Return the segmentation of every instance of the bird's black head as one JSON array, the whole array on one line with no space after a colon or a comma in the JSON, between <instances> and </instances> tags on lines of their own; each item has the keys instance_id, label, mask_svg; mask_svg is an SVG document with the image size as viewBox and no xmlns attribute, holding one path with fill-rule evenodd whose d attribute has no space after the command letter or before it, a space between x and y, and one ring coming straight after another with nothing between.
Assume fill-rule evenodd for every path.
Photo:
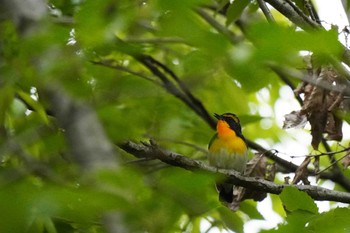
<instances>
[{"instance_id":1,"label":"bird's black head","mask_svg":"<svg viewBox=\"0 0 350 233\"><path fill-rule=\"evenodd\" d=\"M240 121L238 117L235 114L231 113L225 113L220 115L215 113L214 116L219 120L221 120L226 121L230 128L236 132L237 136L243 137L241 129Z\"/></svg>"}]
</instances>

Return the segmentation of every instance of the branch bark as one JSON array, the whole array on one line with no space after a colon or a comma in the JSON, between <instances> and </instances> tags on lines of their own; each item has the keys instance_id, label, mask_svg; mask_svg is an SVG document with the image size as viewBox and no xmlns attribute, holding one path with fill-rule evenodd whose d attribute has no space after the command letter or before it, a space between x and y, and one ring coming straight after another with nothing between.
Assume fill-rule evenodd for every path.
<instances>
[{"instance_id":1,"label":"branch bark","mask_svg":"<svg viewBox=\"0 0 350 233\"><path fill-rule=\"evenodd\" d=\"M268 3L282 14L296 25L307 31L311 29L321 28L320 27L320 25L313 21L301 12L295 10L296 8L297 7L293 7L293 3L289 3L288 1L278 0L264 0Z\"/></svg>"},{"instance_id":2,"label":"branch bark","mask_svg":"<svg viewBox=\"0 0 350 233\"><path fill-rule=\"evenodd\" d=\"M51 108L54 115L65 132L67 140L71 151L70 155L72 160L85 170L87 170L104 167L109 167L116 168L117 164L115 153L113 148L113 144L109 141L97 116L90 106L84 103L71 99L68 95L58 88L49 87L44 92L50 101L51 103Z\"/></svg>"},{"instance_id":3,"label":"branch bark","mask_svg":"<svg viewBox=\"0 0 350 233\"><path fill-rule=\"evenodd\" d=\"M129 141L127 141L119 145L120 148L138 158L157 159L170 165L179 167L193 171L198 171L198 170L214 174L220 174L227 177L231 183L239 186L269 193L276 194L280 194L285 186L292 186L307 193L315 200L323 200L340 202L345 203L350 203L350 193L336 191L312 185L294 185L278 184L258 178L241 176L238 172L215 168L201 162L173 152L165 150L159 147L154 142L146 143L136 143Z\"/></svg>"}]
</instances>

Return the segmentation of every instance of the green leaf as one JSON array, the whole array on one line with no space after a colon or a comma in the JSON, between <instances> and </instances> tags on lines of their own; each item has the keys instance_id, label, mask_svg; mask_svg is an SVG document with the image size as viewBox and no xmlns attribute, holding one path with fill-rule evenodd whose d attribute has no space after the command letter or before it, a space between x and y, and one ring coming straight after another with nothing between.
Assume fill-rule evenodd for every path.
<instances>
[{"instance_id":1,"label":"green leaf","mask_svg":"<svg viewBox=\"0 0 350 233\"><path fill-rule=\"evenodd\" d=\"M270 199L271 197L272 203L273 211L278 214L282 217L285 217L286 215L285 211L283 207L283 205L279 196L279 195L270 194Z\"/></svg>"},{"instance_id":2,"label":"green leaf","mask_svg":"<svg viewBox=\"0 0 350 233\"><path fill-rule=\"evenodd\" d=\"M217 204L214 186L214 177L207 174L195 173L184 171L182 169L174 168L170 168L160 173L161 177L159 181L159 185L158 189L162 191L166 195L173 199L190 213L190 215L195 215L202 214L214 208Z\"/></svg>"},{"instance_id":3,"label":"green leaf","mask_svg":"<svg viewBox=\"0 0 350 233\"><path fill-rule=\"evenodd\" d=\"M298 8L303 11L303 13L307 15L308 17L310 12L306 9L306 5L304 1L305 0L293 0L293 1Z\"/></svg>"},{"instance_id":4,"label":"green leaf","mask_svg":"<svg viewBox=\"0 0 350 233\"><path fill-rule=\"evenodd\" d=\"M232 3L229 7L226 14L227 18L226 24L227 26L233 22L235 22L240 17L244 10L250 3L250 1L248 0L236 0L232 2Z\"/></svg>"},{"instance_id":5,"label":"green leaf","mask_svg":"<svg viewBox=\"0 0 350 233\"><path fill-rule=\"evenodd\" d=\"M310 229L310 232L321 232L325 233L342 232L350 232L350 226L349 222L350 210L347 208L337 208L326 212L322 213L314 217L310 222L307 228ZM335 224L330 224L332 223L337 223Z\"/></svg>"},{"instance_id":6,"label":"green leaf","mask_svg":"<svg viewBox=\"0 0 350 233\"><path fill-rule=\"evenodd\" d=\"M21 90L17 90L17 94L31 107L33 111L35 111L46 124L48 124L49 120L48 119L48 115L47 117L46 111L42 105L37 101L32 98L29 94Z\"/></svg>"},{"instance_id":7,"label":"green leaf","mask_svg":"<svg viewBox=\"0 0 350 233\"><path fill-rule=\"evenodd\" d=\"M0 124L4 124L6 113L11 105L12 102L14 98L14 93L13 88L9 85L4 85L4 86L0 88L0 110L1 108L0 115Z\"/></svg>"},{"instance_id":8,"label":"green leaf","mask_svg":"<svg viewBox=\"0 0 350 233\"><path fill-rule=\"evenodd\" d=\"M260 23L250 27L248 31L249 38L253 40L257 48L255 56L257 56L257 61L274 61L279 64L283 63L293 65L297 65L296 61L300 61L299 56L300 51L304 50L313 52L324 59L331 60L330 55L340 59L342 51L342 46L338 39L338 33L334 30L319 30L306 33L303 31L296 31L290 28L277 25L273 25L265 23Z\"/></svg>"},{"instance_id":9,"label":"green leaf","mask_svg":"<svg viewBox=\"0 0 350 233\"><path fill-rule=\"evenodd\" d=\"M203 220L199 217L197 218L192 219L191 224L192 224L191 231L193 233L201 233L201 220Z\"/></svg>"},{"instance_id":10,"label":"green leaf","mask_svg":"<svg viewBox=\"0 0 350 233\"><path fill-rule=\"evenodd\" d=\"M225 68L227 72L234 80L238 82L242 89L247 93L256 92L262 88L272 84L276 83L276 75L265 67L261 65L257 58L254 57L244 62L238 62L237 59L233 59L225 64Z\"/></svg>"},{"instance_id":11,"label":"green leaf","mask_svg":"<svg viewBox=\"0 0 350 233\"><path fill-rule=\"evenodd\" d=\"M263 220L264 218L261 214L257 209L257 203L251 200L246 200L240 204L240 206L239 210L243 212L249 216L251 220L252 219L259 219Z\"/></svg>"},{"instance_id":12,"label":"green leaf","mask_svg":"<svg viewBox=\"0 0 350 233\"><path fill-rule=\"evenodd\" d=\"M53 233L57 233L57 231L53 222L51 218L47 216L38 216L31 224L29 227L29 230L28 228L27 233L37 233L42 232Z\"/></svg>"},{"instance_id":13,"label":"green leaf","mask_svg":"<svg viewBox=\"0 0 350 233\"><path fill-rule=\"evenodd\" d=\"M221 219L229 229L239 233L239 232L243 232L243 221L242 219L237 212L233 212L228 209L229 208L224 207L220 207L218 210L219 214L220 212L220 217Z\"/></svg>"},{"instance_id":14,"label":"green leaf","mask_svg":"<svg viewBox=\"0 0 350 233\"><path fill-rule=\"evenodd\" d=\"M317 206L312 198L306 193L301 191L296 188L290 186L286 186L288 187L285 187L280 195L280 198L282 202L286 209L287 210L292 212L298 210L302 210L307 211L313 213L318 213L318 209Z\"/></svg>"},{"instance_id":15,"label":"green leaf","mask_svg":"<svg viewBox=\"0 0 350 233\"><path fill-rule=\"evenodd\" d=\"M263 119L263 117L256 115L240 115L239 117L242 125L246 125L248 124L257 122Z\"/></svg>"},{"instance_id":16,"label":"green leaf","mask_svg":"<svg viewBox=\"0 0 350 233\"><path fill-rule=\"evenodd\" d=\"M287 216L286 221L278 225L278 228L265 231L261 231L261 233L293 233L298 232L302 229L304 230L301 232L309 232L305 230L305 226L313 216L313 214L309 212L300 210L298 210L293 212Z\"/></svg>"}]
</instances>

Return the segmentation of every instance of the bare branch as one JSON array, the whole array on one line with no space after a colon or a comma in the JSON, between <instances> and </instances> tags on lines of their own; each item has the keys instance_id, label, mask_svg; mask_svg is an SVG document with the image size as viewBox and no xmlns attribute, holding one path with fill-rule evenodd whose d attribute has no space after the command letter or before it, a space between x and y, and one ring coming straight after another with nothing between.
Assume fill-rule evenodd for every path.
<instances>
[{"instance_id":1,"label":"bare branch","mask_svg":"<svg viewBox=\"0 0 350 233\"><path fill-rule=\"evenodd\" d=\"M133 155L139 158L143 158L158 159L170 165L175 166L194 171L198 170L222 175L227 177L233 184L247 188L274 194L280 194L285 186L292 186L307 193L315 200L323 200L340 202L345 203L350 203L350 193L336 191L312 185L294 185L278 184L258 178L241 176L238 172L212 167L199 161L194 160L187 157L158 147L154 142L138 144L128 141L119 145L120 148Z\"/></svg>"}]
</instances>

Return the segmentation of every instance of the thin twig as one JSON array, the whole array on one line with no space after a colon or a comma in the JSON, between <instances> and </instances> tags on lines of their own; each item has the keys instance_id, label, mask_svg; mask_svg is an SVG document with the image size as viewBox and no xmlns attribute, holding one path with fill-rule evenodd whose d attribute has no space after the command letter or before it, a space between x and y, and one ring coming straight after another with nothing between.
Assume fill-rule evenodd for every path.
<instances>
[{"instance_id":1,"label":"thin twig","mask_svg":"<svg viewBox=\"0 0 350 233\"><path fill-rule=\"evenodd\" d=\"M304 0L304 4L309 13L312 20L316 22L321 26L321 22L316 10L313 4L310 0Z\"/></svg>"},{"instance_id":2,"label":"thin twig","mask_svg":"<svg viewBox=\"0 0 350 233\"><path fill-rule=\"evenodd\" d=\"M281 13L287 18L298 26L304 29L305 30L315 29L320 28L320 25L319 25L310 19L302 12L300 12L300 9L295 6L290 0L265 0L267 2L273 7ZM284 4L287 2L286 1L290 3L288 4Z\"/></svg>"},{"instance_id":3,"label":"thin twig","mask_svg":"<svg viewBox=\"0 0 350 233\"><path fill-rule=\"evenodd\" d=\"M229 40L232 44L236 44L241 41L241 39L231 31L226 28L228 27L226 27L221 24L211 16L204 10L200 8L196 8L195 11L208 23L220 33L228 38Z\"/></svg>"},{"instance_id":4,"label":"thin twig","mask_svg":"<svg viewBox=\"0 0 350 233\"><path fill-rule=\"evenodd\" d=\"M129 73L133 75L138 76L142 78L152 82L153 83L157 85L161 85L161 84L152 78L151 78L147 76L141 72L137 72L130 69L124 66L119 65L115 64L112 64L110 61L106 60L102 60L98 61L91 61L91 63L98 65L100 65L111 68L122 71Z\"/></svg>"},{"instance_id":5,"label":"thin twig","mask_svg":"<svg viewBox=\"0 0 350 233\"><path fill-rule=\"evenodd\" d=\"M258 0L258 2L259 6L266 18L270 23L274 23L276 22L273 16L267 6L264 0Z\"/></svg>"},{"instance_id":6,"label":"thin twig","mask_svg":"<svg viewBox=\"0 0 350 233\"><path fill-rule=\"evenodd\" d=\"M293 9L294 11L306 21L308 22L310 20L308 16L305 15L303 11L290 0L285 0Z\"/></svg>"},{"instance_id":7,"label":"thin twig","mask_svg":"<svg viewBox=\"0 0 350 233\"><path fill-rule=\"evenodd\" d=\"M347 96L350 96L350 87L345 87L347 88L337 86L329 85L329 83L322 80L321 81L310 78L304 75L304 73L296 69L294 69L287 67L281 67L280 65L269 63L271 64L267 64L269 67L277 73L283 74L288 76L311 84L329 91L333 91L338 93L342 93Z\"/></svg>"},{"instance_id":8,"label":"thin twig","mask_svg":"<svg viewBox=\"0 0 350 233\"><path fill-rule=\"evenodd\" d=\"M158 38L128 38L124 39L125 42L130 43L140 43L157 44L162 44L166 43L175 44L184 44L188 45L188 42L180 38L166 37L160 37Z\"/></svg>"},{"instance_id":9,"label":"thin twig","mask_svg":"<svg viewBox=\"0 0 350 233\"><path fill-rule=\"evenodd\" d=\"M320 152L320 154L314 155L308 155L294 156L290 156L291 158L306 157L313 157L327 155L333 155L348 151L350 148L350 147L349 147L342 149L343 150L324 152Z\"/></svg>"},{"instance_id":10,"label":"thin twig","mask_svg":"<svg viewBox=\"0 0 350 233\"><path fill-rule=\"evenodd\" d=\"M278 69L273 68L275 67L271 67L272 69L280 78L287 86L289 86L292 91L293 91L297 88L294 85L289 79L285 73L280 72L280 70ZM295 97L300 105L302 106L303 104L303 100L299 95L295 95Z\"/></svg>"},{"instance_id":11,"label":"thin twig","mask_svg":"<svg viewBox=\"0 0 350 233\"><path fill-rule=\"evenodd\" d=\"M316 173L316 175L320 174L325 171L332 167L334 167L334 165L345 157L349 155L347 154L346 154L341 157L333 161L330 165Z\"/></svg>"}]
</instances>

